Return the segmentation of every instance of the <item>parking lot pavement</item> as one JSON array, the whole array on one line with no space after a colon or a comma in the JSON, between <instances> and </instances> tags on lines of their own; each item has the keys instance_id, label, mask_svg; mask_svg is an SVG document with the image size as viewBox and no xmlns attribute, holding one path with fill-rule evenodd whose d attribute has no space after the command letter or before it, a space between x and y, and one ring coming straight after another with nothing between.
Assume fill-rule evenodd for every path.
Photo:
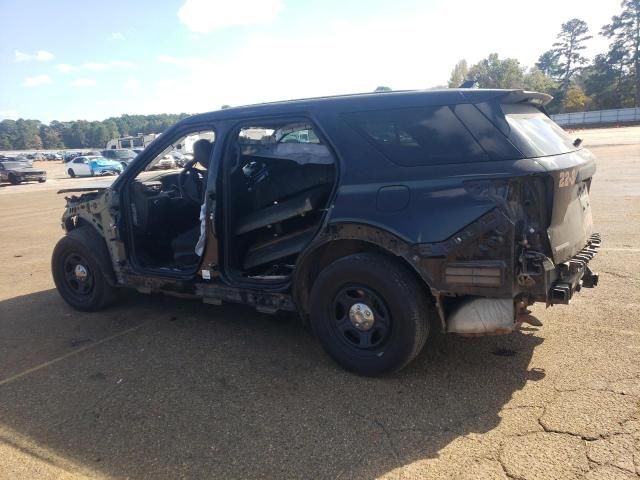
<instances>
[{"instance_id":1,"label":"parking lot pavement","mask_svg":"<svg viewBox=\"0 0 640 480\"><path fill-rule=\"evenodd\" d=\"M107 311L91 314L76 312L65 305L54 290L49 271L50 253L59 236L63 199L50 188L0 196L2 236L0 290L0 478L322 478L617 479L640 477L640 181L640 127L636 144L593 147L600 161L592 189L595 222L603 237L603 247L592 265L601 275L598 289L584 289L569 306L534 307L534 314L545 324L508 336L471 339L447 336L433 337L415 363L396 375L378 379L361 378L336 368L311 335L292 318L264 316L239 305L216 307L191 301L134 295ZM591 134L610 138L615 144L615 132Z\"/></svg>"}]
</instances>

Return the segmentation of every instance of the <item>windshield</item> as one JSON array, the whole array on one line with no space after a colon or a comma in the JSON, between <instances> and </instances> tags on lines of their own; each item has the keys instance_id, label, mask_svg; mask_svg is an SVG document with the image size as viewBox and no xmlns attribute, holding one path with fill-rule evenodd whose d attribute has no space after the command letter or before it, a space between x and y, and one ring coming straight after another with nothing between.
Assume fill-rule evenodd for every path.
<instances>
[{"instance_id":1,"label":"windshield","mask_svg":"<svg viewBox=\"0 0 640 480\"><path fill-rule=\"evenodd\" d=\"M555 155L571 152L578 149L566 132L546 115L536 108L529 105L512 105L506 104L501 106L511 130L508 137L526 157L537 157Z\"/></svg>"}]
</instances>

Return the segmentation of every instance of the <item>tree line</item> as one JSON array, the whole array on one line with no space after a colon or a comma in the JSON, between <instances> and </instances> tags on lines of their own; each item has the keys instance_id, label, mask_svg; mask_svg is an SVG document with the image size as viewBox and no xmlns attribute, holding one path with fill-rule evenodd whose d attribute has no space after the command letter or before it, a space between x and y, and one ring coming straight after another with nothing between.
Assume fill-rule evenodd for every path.
<instances>
[{"instance_id":1,"label":"tree line","mask_svg":"<svg viewBox=\"0 0 640 480\"><path fill-rule=\"evenodd\" d=\"M0 124L0 150L45 149L88 148L104 148L109 140L125 136L152 133L161 133L180 120L187 117L186 113L178 114L132 115L123 115L119 117L111 117L102 121L90 121L82 120L63 122L54 120L47 125L37 120L20 119L16 120L5 119Z\"/></svg>"},{"instance_id":2,"label":"tree line","mask_svg":"<svg viewBox=\"0 0 640 480\"><path fill-rule=\"evenodd\" d=\"M465 59L458 62L452 70L448 85L454 88L469 80L475 81L480 88L522 88L550 94L555 98L546 108L551 113L581 111L640 106L640 0L622 0L620 13L612 17L610 23L601 27L598 34L610 40L608 51L596 55L591 61L584 56L585 42L592 38L588 24L579 18L574 18L562 24L557 40L550 49L541 54L535 65L527 69L517 59L511 58L500 59L496 52L469 67Z\"/></svg>"}]
</instances>

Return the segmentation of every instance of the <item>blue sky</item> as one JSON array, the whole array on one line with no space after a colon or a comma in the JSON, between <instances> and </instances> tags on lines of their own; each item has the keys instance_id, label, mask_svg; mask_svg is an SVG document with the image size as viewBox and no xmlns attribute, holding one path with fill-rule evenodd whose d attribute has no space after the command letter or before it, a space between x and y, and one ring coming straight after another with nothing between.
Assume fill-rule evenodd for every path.
<instances>
[{"instance_id":1,"label":"blue sky","mask_svg":"<svg viewBox=\"0 0 640 480\"><path fill-rule=\"evenodd\" d=\"M22 117L44 120L101 119L126 113L197 112L213 110L226 103L234 105L311 96L370 91L380 84L397 89L426 88L446 83L452 66L462 57L472 63L493 52L518 58L524 65L532 65L539 55L551 46L562 23L576 16L588 22L594 36L587 51L590 56L606 49L606 41L595 34L620 10L619 0L539 0L535 3L516 0L455 1L437 0L352 1L346 0L223 0L140 0L97 2L82 0L0 0L0 73L0 119Z\"/></svg>"}]
</instances>

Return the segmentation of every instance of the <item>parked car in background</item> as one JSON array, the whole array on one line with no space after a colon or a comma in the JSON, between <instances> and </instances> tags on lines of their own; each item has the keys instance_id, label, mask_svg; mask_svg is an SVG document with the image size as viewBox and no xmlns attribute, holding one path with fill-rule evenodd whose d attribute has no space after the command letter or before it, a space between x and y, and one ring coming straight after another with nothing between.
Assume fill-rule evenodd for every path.
<instances>
[{"instance_id":1,"label":"parked car in background","mask_svg":"<svg viewBox=\"0 0 640 480\"><path fill-rule=\"evenodd\" d=\"M181 168L189 161L193 159L193 155L191 154L185 154L177 150L173 150L170 154L173 158L175 162L176 166L176 167Z\"/></svg>"},{"instance_id":2,"label":"parked car in background","mask_svg":"<svg viewBox=\"0 0 640 480\"><path fill-rule=\"evenodd\" d=\"M34 160L26 155L25 154L21 154L17 156L13 159L13 160L24 163L26 163L30 166L32 166Z\"/></svg>"},{"instance_id":3,"label":"parked car in background","mask_svg":"<svg viewBox=\"0 0 640 480\"><path fill-rule=\"evenodd\" d=\"M47 160L46 155L43 153L39 152L35 152L35 153L28 154L26 155L27 159L34 161L42 161Z\"/></svg>"},{"instance_id":4,"label":"parked car in background","mask_svg":"<svg viewBox=\"0 0 640 480\"><path fill-rule=\"evenodd\" d=\"M65 152L62 157L64 157L62 159L63 163L66 163L74 159L74 158L79 155L75 152Z\"/></svg>"},{"instance_id":5,"label":"parked car in background","mask_svg":"<svg viewBox=\"0 0 640 480\"><path fill-rule=\"evenodd\" d=\"M178 164L172 152L166 154L160 159L155 164L152 168L152 170L164 170L173 169L177 168Z\"/></svg>"},{"instance_id":6,"label":"parked car in background","mask_svg":"<svg viewBox=\"0 0 640 480\"><path fill-rule=\"evenodd\" d=\"M46 181L47 176L44 170L35 169L32 165L27 162L22 162L15 160L0 160L0 182L4 182L7 181L13 184L19 184L24 182L35 181L42 183Z\"/></svg>"},{"instance_id":7,"label":"parked car in background","mask_svg":"<svg viewBox=\"0 0 640 480\"><path fill-rule=\"evenodd\" d=\"M70 177L83 176L119 175L124 169L120 162L111 160L98 156L79 156L68 163L67 173Z\"/></svg>"},{"instance_id":8,"label":"parked car in background","mask_svg":"<svg viewBox=\"0 0 640 480\"><path fill-rule=\"evenodd\" d=\"M102 151L102 155L104 158L119 162L125 169L128 165L137 155L133 150L127 149L107 149Z\"/></svg>"}]
</instances>

